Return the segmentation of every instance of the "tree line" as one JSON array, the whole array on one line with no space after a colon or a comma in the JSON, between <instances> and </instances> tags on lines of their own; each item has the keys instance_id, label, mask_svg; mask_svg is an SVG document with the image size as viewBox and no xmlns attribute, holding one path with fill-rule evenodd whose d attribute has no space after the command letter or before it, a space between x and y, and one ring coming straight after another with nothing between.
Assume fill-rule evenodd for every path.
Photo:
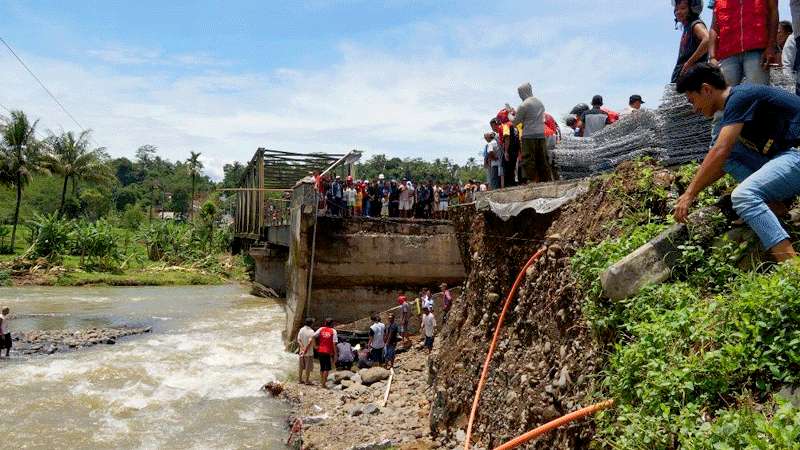
<instances>
[{"instance_id":1,"label":"tree line","mask_svg":"<svg viewBox=\"0 0 800 450\"><path fill-rule=\"evenodd\" d=\"M144 145L137 149L134 160L123 157L111 158L105 148L92 146L91 131L74 132L70 131L40 133L38 120L32 122L23 111L13 111L0 122L0 225L11 225L10 248L14 248L19 223L33 219L35 214L54 214L59 218L96 220L113 215L130 222L139 222L154 215L155 209L173 211L181 217L192 219L192 199L204 198L216 185L208 176L202 174L201 153L191 151L187 160L173 162L158 155L158 149L151 145ZM6 233L4 226L0 226L0 232Z\"/></svg>"}]
</instances>

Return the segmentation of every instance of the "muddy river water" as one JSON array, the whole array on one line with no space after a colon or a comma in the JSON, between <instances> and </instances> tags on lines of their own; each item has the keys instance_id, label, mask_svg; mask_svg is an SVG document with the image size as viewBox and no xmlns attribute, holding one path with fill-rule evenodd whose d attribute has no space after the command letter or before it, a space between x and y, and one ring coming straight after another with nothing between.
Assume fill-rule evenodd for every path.
<instances>
[{"instance_id":1,"label":"muddy river water","mask_svg":"<svg viewBox=\"0 0 800 450\"><path fill-rule=\"evenodd\" d=\"M119 448L132 449L171 448L284 448L286 407L279 401L267 398L258 388L267 381L284 378L294 366L292 356L284 351L280 335L284 321L283 310L278 304L249 295L241 286L103 288L0 288L0 304L9 306L16 317L11 323L12 332L39 329L71 329L128 325L153 327L152 333L69 353L0 360L0 440L2 448Z\"/></svg>"}]
</instances>

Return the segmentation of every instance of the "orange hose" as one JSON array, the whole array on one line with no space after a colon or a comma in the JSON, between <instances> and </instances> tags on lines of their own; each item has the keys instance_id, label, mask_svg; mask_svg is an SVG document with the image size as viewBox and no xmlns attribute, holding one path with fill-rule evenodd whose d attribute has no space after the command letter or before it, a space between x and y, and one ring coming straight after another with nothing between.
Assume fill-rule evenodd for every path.
<instances>
[{"instance_id":1,"label":"orange hose","mask_svg":"<svg viewBox=\"0 0 800 450\"><path fill-rule=\"evenodd\" d=\"M580 409L538 427L495 448L494 450L508 450L513 449L527 442L559 427L573 421L583 417L611 407L615 401L608 400L603 402Z\"/></svg>"},{"instance_id":2,"label":"orange hose","mask_svg":"<svg viewBox=\"0 0 800 450\"><path fill-rule=\"evenodd\" d=\"M527 269L540 258L542 254L546 251L547 247L543 246L527 262L520 271L506 299L501 313L484 363L472 406L466 431L465 450L469 450L471 443L471 439L472 431L482 391L485 385L490 365L497 342L507 311L516 292L525 275Z\"/></svg>"}]
</instances>

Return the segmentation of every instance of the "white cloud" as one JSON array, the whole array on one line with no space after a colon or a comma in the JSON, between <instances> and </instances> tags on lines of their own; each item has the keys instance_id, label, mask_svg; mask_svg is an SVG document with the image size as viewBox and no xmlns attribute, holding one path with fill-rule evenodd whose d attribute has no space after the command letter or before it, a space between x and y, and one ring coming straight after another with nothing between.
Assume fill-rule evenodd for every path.
<instances>
[{"instance_id":1,"label":"white cloud","mask_svg":"<svg viewBox=\"0 0 800 450\"><path fill-rule=\"evenodd\" d=\"M216 58L204 52L170 54L159 49L134 47L116 44L90 50L85 53L96 60L113 65L129 66L142 65L155 66L212 67L228 66L229 62Z\"/></svg>"},{"instance_id":2,"label":"white cloud","mask_svg":"<svg viewBox=\"0 0 800 450\"><path fill-rule=\"evenodd\" d=\"M400 157L448 157L460 163L477 153L489 118L506 102L517 105L516 85L531 80L536 94L557 117L596 93L603 93L611 107L621 107L632 92L641 93L654 107L664 84L648 81L654 66L637 55L632 43L624 46L599 37L588 39L565 32L563 25L542 20L536 34L522 39L506 34L493 18L414 24L390 32L410 36L403 46L341 42L339 62L324 69L279 68L270 73L241 73L216 62L210 55L170 55L158 50L144 50L120 46L91 51L95 61L83 64L25 53L21 54L56 95L85 126L95 129L95 140L116 156L132 156L138 145L155 144L170 160L185 159L191 150L202 152L206 173L219 179L224 163L248 160L258 146L302 152L321 151L340 153L353 148ZM0 58L0 85L5 86L0 102L41 118L45 128L69 127L72 123L12 59L3 54ZM181 65L181 61L207 67L194 73L154 70L147 75L126 75L124 65ZM531 26L528 19L512 22L513 27ZM496 51L513 45L513 51Z\"/></svg>"}]
</instances>

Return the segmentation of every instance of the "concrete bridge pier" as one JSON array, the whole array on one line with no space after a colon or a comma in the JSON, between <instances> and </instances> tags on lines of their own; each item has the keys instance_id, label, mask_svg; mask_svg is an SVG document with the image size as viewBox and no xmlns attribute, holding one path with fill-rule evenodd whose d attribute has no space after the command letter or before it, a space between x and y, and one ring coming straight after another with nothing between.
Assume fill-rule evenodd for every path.
<instances>
[{"instance_id":1,"label":"concrete bridge pier","mask_svg":"<svg viewBox=\"0 0 800 450\"><path fill-rule=\"evenodd\" d=\"M255 279L261 284L275 291L278 295L285 296L287 292L287 278L286 267L290 248L283 246L268 243L262 247L254 247L250 249L249 254L255 261L256 272L255 273Z\"/></svg>"}]
</instances>

